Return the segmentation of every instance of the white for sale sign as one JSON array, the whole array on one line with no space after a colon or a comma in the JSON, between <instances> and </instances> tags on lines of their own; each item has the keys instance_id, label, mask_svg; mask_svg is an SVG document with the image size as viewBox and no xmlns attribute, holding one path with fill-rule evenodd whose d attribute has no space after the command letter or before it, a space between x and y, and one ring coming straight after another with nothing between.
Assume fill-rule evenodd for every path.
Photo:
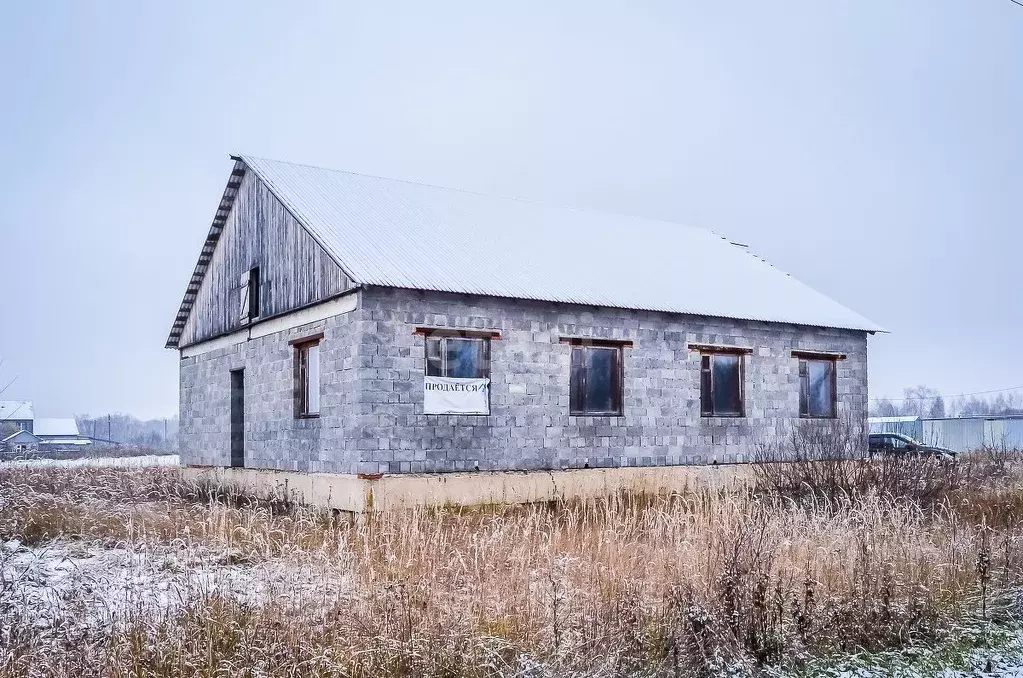
<instances>
[{"instance_id":1,"label":"white for sale sign","mask_svg":"<svg viewBox=\"0 0 1023 678\"><path fill-rule=\"evenodd\" d=\"M489 392L490 378L455 378L431 376L424 376L424 413L429 414L489 414Z\"/></svg>"}]
</instances>

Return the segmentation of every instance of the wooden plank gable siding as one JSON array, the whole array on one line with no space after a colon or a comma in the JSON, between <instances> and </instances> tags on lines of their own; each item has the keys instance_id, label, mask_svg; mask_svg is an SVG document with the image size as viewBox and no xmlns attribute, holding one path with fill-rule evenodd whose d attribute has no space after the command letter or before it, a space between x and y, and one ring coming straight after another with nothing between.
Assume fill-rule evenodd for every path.
<instances>
[{"instance_id":1,"label":"wooden plank gable siding","mask_svg":"<svg viewBox=\"0 0 1023 678\"><path fill-rule=\"evenodd\" d=\"M272 317L334 296L350 288L350 282L342 270L252 171L246 171L183 330L179 346L185 346L244 327L241 315L242 280L249 270L259 266L261 318Z\"/></svg>"}]
</instances>

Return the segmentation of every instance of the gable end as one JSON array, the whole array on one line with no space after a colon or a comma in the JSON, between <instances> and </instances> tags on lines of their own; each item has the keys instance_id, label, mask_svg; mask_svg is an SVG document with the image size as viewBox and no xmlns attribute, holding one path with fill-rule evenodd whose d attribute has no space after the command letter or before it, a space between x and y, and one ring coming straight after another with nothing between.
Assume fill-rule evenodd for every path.
<instances>
[{"instance_id":1,"label":"gable end","mask_svg":"<svg viewBox=\"0 0 1023 678\"><path fill-rule=\"evenodd\" d=\"M253 320L263 320L328 299L349 289L352 281L340 264L293 214L271 186L240 158L235 157L231 174L170 332L166 347L174 349L244 328ZM239 313L249 299L258 299L251 313ZM241 281L254 281L258 287L250 296Z\"/></svg>"}]
</instances>

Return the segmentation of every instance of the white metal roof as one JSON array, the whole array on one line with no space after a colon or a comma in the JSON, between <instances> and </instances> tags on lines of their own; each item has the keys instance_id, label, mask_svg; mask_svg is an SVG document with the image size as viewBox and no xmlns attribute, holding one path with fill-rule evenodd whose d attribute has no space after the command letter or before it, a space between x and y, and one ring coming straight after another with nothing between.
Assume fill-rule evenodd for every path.
<instances>
[{"instance_id":1,"label":"white metal roof","mask_svg":"<svg viewBox=\"0 0 1023 678\"><path fill-rule=\"evenodd\" d=\"M356 283L404 288L452 292L863 330L884 331L879 326L751 254L748 250L706 230L663 221L555 206L241 155L240 160L260 178ZM178 318L187 317L189 298L187 294ZM177 336L173 330L167 346L177 346Z\"/></svg>"},{"instance_id":2,"label":"white metal roof","mask_svg":"<svg viewBox=\"0 0 1023 678\"><path fill-rule=\"evenodd\" d=\"M30 420L34 419L33 405L31 401L0 401L0 420Z\"/></svg>"},{"instance_id":3,"label":"white metal roof","mask_svg":"<svg viewBox=\"0 0 1023 678\"><path fill-rule=\"evenodd\" d=\"M76 419L72 418L42 418L34 420L33 431L37 436L79 436L80 434Z\"/></svg>"},{"instance_id":4,"label":"white metal roof","mask_svg":"<svg viewBox=\"0 0 1023 678\"><path fill-rule=\"evenodd\" d=\"M6 443L15 442L27 442L34 443L39 442L39 438L32 433L26 430L19 430L9 435L0 442Z\"/></svg>"}]
</instances>

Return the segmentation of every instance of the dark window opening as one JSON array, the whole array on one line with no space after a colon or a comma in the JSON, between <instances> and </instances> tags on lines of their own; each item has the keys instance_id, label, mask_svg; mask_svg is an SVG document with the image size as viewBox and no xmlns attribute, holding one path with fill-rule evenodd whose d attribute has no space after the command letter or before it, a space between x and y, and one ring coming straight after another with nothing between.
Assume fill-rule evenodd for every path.
<instances>
[{"instance_id":1,"label":"dark window opening","mask_svg":"<svg viewBox=\"0 0 1023 678\"><path fill-rule=\"evenodd\" d=\"M570 415L611 415L620 416L623 411L623 385L622 346L594 345L574 345L571 350L570 397Z\"/></svg>"},{"instance_id":2,"label":"dark window opening","mask_svg":"<svg viewBox=\"0 0 1023 678\"><path fill-rule=\"evenodd\" d=\"M261 314L261 291L260 268L255 266L249 272L248 289L249 293L248 316L250 320L258 319Z\"/></svg>"},{"instance_id":3,"label":"dark window opening","mask_svg":"<svg viewBox=\"0 0 1023 678\"><path fill-rule=\"evenodd\" d=\"M240 318L242 323L248 323L260 317L261 304L260 293L261 288L260 271L259 267L255 267L241 275L239 292L240 308Z\"/></svg>"},{"instance_id":4,"label":"dark window opening","mask_svg":"<svg viewBox=\"0 0 1023 678\"><path fill-rule=\"evenodd\" d=\"M812 418L832 418L836 417L837 390L836 385L836 361L832 359L818 359L800 358L799 363L800 393L799 405L801 417Z\"/></svg>"},{"instance_id":5,"label":"dark window opening","mask_svg":"<svg viewBox=\"0 0 1023 678\"><path fill-rule=\"evenodd\" d=\"M474 337L431 336L426 338L426 375L431 376L458 378L490 378L490 340L486 338Z\"/></svg>"},{"instance_id":6,"label":"dark window opening","mask_svg":"<svg viewBox=\"0 0 1023 678\"><path fill-rule=\"evenodd\" d=\"M244 370L233 370L230 372L231 384L230 417L231 447L231 466L240 468L245 466L244 451Z\"/></svg>"},{"instance_id":7,"label":"dark window opening","mask_svg":"<svg viewBox=\"0 0 1023 678\"><path fill-rule=\"evenodd\" d=\"M706 353L701 355L701 416L745 417L744 398L744 358L742 354L734 353Z\"/></svg>"},{"instance_id":8,"label":"dark window opening","mask_svg":"<svg viewBox=\"0 0 1023 678\"><path fill-rule=\"evenodd\" d=\"M299 418L309 418L318 417L320 413L320 372L319 339L295 344L295 416Z\"/></svg>"}]
</instances>

